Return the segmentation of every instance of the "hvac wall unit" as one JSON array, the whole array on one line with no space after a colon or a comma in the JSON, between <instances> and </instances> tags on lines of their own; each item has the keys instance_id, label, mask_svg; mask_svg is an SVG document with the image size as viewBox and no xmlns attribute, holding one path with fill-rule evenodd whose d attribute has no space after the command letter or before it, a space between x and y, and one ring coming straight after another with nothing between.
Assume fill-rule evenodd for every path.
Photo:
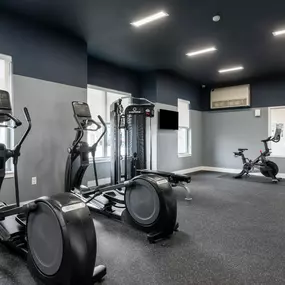
<instances>
[{"instance_id":1,"label":"hvac wall unit","mask_svg":"<svg viewBox=\"0 0 285 285\"><path fill-rule=\"evenodd\" d=\"M250 85L241 85L239 86L229 87L225 88L213 89L211 92L211 109L220 109L233 108L246 107L250 107Z\"/></svg>"}]
</instances>

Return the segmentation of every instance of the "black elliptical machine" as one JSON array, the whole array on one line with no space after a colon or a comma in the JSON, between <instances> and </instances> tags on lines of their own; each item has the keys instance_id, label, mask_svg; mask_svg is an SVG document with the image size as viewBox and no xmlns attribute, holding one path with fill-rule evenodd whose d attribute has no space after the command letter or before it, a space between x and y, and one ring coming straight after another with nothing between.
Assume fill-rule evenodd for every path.
<instances>
[{"instance_id":1,"label":"black elliptical machine","mask_svg":"<svg viewBox=\"0 0 285 285\"><path fill-rule=\"evenodd\" d=\"M242 171L233 178L238 179L244 177L242 176L247 176L255 170L255 168L259 169L260 173L264 176L272 179L272 183L277 183L282 179L276 177L279 171L278 165L274 162L268 159L271 153L267 143L272 142L277 143L280 141L281 137L282 128L277 125L276 130L274 136L271 136L266 139L260 141L264 144L264 151L260 151L260 155L256 159L252 160L245 157L244 152L249 149L243 148L238 148L238 152L234 152L235 157L241 157L243 165Z\"/></svg>"},{"instance_id":2,"label":"black elliptical machine","mask_svg":"<svg viewBox=\"0 0 285 285\"><path fill-rule=\"evenodd\" d=\"M16 204L7 205L4 201L0 203L0 242L27 259L29 268L33 276L41 280L44 284L75 285L81 284L90 285L102 279L106 275L106 270L105 266L95 266L97 247L95 230L92 217L88 208L80 199L71 194L63 193L49 197L43 197L24 204L20 203L20 199L18 183L18 172L17 167L21 149L23 143L31 129L31 119L27 108L23 108L28 127L18 144L12 149L7 149L5 144L0 143L0 189L5 177L6 163L12 157L14 166L15 184ZM15 129L22 125L21 121L14 117L12 113L10 98L9 93L5 91L0 91L0 127L11 128Z\"/></svg>"},{"instance_id":3,"label":"black elliptical machine","mask_svg":"<svg viewBox=\"0 0 285 285\"><path fill-rule=\"evenodd\" d=\"M66 165L65 188L65 192L72 192L85 202L93 210L112 218L125 221L148 233L148 240L152 243L158 240L169 237L178 228L177 219L177 202L172 188L167 179L158 175L153 174L149 175L141 175L114 185L89 187L81 185L84 174L89 165L89 154L91 153L93 161L94 174L98 184L95 158L95 154L97 146L106 132L106 125L100 116L98 117L104 129L102 134L97 141L91 146L82 140L86 131L97 131L100 125L93 120L87 103L75 101L72 105L75 120L77 124L76 130L76 136L71 147L68 149L69 153ZM90 129L93 125L97 127L93 129Z\"/></svg>"}]
</instances>

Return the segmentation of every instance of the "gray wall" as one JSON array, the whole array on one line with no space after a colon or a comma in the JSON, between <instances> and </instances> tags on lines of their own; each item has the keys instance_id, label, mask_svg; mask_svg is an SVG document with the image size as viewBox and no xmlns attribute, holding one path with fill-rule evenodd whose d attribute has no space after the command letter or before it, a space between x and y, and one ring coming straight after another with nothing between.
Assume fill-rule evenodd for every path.
<instances>
[{"instance_id":1,"label":"gray wall","mask_svg":"<svg viewBox=\"0 0 285 285\"><path fill-rule=\"evenodd\" d=\"M21 194L21 200L29 200L40 196L53 194L64 191L64 175L67 150L74 137L74 130L75 125L72 112L71 101L76 100L86 100L86 89L20 76L14 74L13 78L14 98L14 105L15 115L24 122L24 118L22 110L24 106L28 107L31 117L33 126L30 134L24 144L22 150L19 160L19 183ZM9 202L14 202L14 179L5 179L2 189L2 200ZM15 132L15 142L18 141L27 123L23 123L23 127L19 127ZM36 176L38 181L37 185L31 185L31 177Z\"/></svg>"},{"instance_id":2,"label":"gray wall","mask_svg":"<svg viewBox=\"0 0 285 285\"><path fill-rule=\"evenodd\" d=\"M178 157L178 142L177 131L169 130L157 130L157 165L159 170L166 171L176 171L183 170L195 167L198 167L202 165L202 125L202 112L193 110L190 110L190 124L192 132L192 155L185 157ZM161 104L155 105L160 109L177 110L177 107L169 105Z\"/></svg>"},{"instance_id":3,"label":"gray wall","mask_svg":"<svg viewBox=\"0 0 285 285\"><path fill-rule=\"evenodd\" d=\"M254 159L259 155L259 151L264 148L260 140L268 137L268 108L261 108L261 117L254 117L254 109L249 109L225 111L219 111L203 112L203 145L203 165L205 166L235 169L240 169L242 164L241 159L233 157L233 152L240 148L247 148L250 150L246 152L247 157ZM285 173L285 158L270 158L279 164L280 172Z\"/></svg>"}]
</instances>

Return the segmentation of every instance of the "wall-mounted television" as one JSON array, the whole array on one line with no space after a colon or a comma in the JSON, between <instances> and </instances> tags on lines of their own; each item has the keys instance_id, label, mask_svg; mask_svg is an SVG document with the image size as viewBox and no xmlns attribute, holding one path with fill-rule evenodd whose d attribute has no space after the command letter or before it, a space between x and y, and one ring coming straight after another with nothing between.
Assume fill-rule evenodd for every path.
<instances>
[{"instance_id":1,"label":"wall-mounted television","mask_svg":"<svg viewBox=\"0 0 285 285\"><path fill-rule=\"evenodd\" d=\"M165 129L178 130L179 126L178 127L179 114L178 112L166 110L161 109L159 113L159 123L160 129Z\"/></svg>"}]
</instances>

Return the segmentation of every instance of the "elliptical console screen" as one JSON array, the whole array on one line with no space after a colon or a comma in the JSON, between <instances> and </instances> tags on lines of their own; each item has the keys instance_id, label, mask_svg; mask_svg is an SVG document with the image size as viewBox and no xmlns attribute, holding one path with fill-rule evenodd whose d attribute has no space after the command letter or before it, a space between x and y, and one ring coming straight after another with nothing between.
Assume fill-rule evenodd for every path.
<instances>
[{"instance_id":1,"label":"elliptical console screen","mask_svg":"<svg viewBox=\"0 0 285 285\"><path fill-rule=\"evenodd\" d=\"M91 115L89 107L87 103L81 102L74 102L73 105L74 110L75 114L79 117L84 117L91 118Z\"/></svg>"},{"instance_id":2,"label":"elliptical console screen","mask_svg":"<svg viewBox=\"0 0 285 285\"><path fill-rule=\"evenodd\" d=\"M7 91L1 90L0 91L0 110L11 110L11 106L9 93Z\"/></svg>"}]
</instances>

